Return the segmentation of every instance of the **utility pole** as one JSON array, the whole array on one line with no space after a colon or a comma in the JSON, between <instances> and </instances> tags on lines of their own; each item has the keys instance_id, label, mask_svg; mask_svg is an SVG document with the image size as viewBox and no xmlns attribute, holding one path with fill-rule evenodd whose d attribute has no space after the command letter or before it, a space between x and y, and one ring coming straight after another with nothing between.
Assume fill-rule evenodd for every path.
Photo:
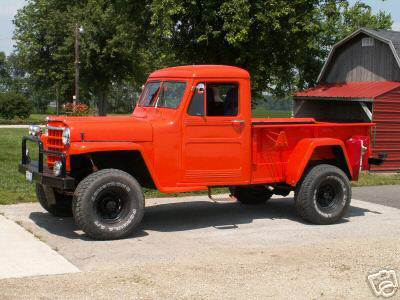
<instances>
[{"instance_id":1,"label":"utility pole","mask_svg":"<svg viewBox=\"0 0 400 300\"><path fill-rule=\"evenodd\" d=\"M73 104L75 104L79 102L79 80L80 62L80 55L79 51L80 43L80 33L81 29L78 22L77 24L76 22L75 31L75 94L73 100Z\"/></svg>"},{"instance_id":2,"label":"utility pole","mask_svg":"<svg viewBox=\"0 0 400 300\"><path fill-rule=\"evenodd\" d=\"M60 90L60 86L59 82L57 82L56 87L56 114L58 117L59 113L59 106Z\"/></svg>"}]
</instances>

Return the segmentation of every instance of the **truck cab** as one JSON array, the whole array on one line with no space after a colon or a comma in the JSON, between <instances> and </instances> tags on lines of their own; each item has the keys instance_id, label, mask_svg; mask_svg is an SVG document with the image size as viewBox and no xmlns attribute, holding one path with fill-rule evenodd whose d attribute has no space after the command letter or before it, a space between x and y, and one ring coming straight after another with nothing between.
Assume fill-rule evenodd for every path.
<instances>
[{"instance_id":1,"label":"truck cab","mask_svg":"<svg viewBox=\"0 0 400 300\"><path fill-rule=\"evenodd\" d=\"M205 189L210 185L249 184L251 176L251 160L250 156L251 140L251 131L250 82L248 72L238 68L225 66L192 66L172 68L157 71L150 75L143 92L133 113L134 117L150 119L153 129L153 138L154 160L154 170L157 174L159 189L163 192L179 192Z\"/></svg>"},{"instance_id":2,"label":"truck cab","mask_svg":"<svg viewBox=\"0 0 400 300\"><path fill-rule=\"evenodd\" d=\"M232 198L244 204L263 204L274 194L286 195L295 190L296 209L307 221L318 224L331 224L343 217L351 201L351 180L357 180L360 170L368 170L371 163L383 164L384 154L374 158L370 157L370 134L373 123L335 123L317 122L311 118L295 118L275 119L251 117L251 99L250 74L243 69L228 66L202 65L176 67L159 70L152 73L145 84L141 95L131 116L117 117L49 117L46 129L42 131L36 127L31 128L30 135L23 138L21 163L19 169L29 181L35 181L38 200L44 208L54 215L73 215L77 224L91 237L97 239L112 239L126 237L139 225L143 215L145 203L142 188L152 188L164 193L174 193L208 189L218 186L229 187ZM39 148L39 162L31 162L26 150L26 142L35 142Z\"/></svg>"}]
</instances>

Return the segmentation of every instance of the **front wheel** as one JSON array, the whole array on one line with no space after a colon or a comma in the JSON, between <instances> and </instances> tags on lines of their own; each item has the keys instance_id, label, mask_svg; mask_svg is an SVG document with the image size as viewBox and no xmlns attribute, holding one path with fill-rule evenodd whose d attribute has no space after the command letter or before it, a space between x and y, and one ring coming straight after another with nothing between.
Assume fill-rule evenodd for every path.
<instances>
[{"instance_id":1,"label":"front wheel","mask_svg":"<svg viewBox=\"0 0 400 300\"><path fill-rule=\"evenodd\" d=\"M348 178L342 170L334 166L325 164L321 164L310 169L303 179L298 185L295 192L295 203L298 213L306 220L315 224L333 224L343 217L349 207L351 200L351 186Z\"/></svg>"},{"instance_id":2,"label":"front wheel","mask_svg":"<svg viewBox=\"0 0 400 300\"><path fill-rule=\"evenodd\" d=\"M59 217L72 217L72 196L59 193L58 191L50 187L44 186L40 183L36 183L36 193L37 199L41 206L47 211L54 216ZM46 195L45 189L48 189L46 194L52 197L54 201L50 201Z\"/></svg>"},{"instance_id":3,"label":"front wheel","mask_svg":"<svg viewBox=\"0 0 400 300\"><path fill-rule=\"evenodd\" d=\"M88 176L80 182L74 194L73 203L73 213L75 221L80 228L91 238L101 240L107 240L123 238L132 233L139 225L143 216L144 210L144 196L141 188L138 182L129 174L120 170L114 169L103 169Z\"/></svg>"}]
</instances>

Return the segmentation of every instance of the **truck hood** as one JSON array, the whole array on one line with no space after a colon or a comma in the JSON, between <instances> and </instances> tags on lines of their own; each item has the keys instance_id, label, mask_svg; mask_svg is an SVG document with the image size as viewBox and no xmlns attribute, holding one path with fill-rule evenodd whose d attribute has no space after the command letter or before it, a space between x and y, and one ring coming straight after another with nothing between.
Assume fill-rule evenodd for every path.
<instances>
[{"instance_id":1,"label":"truck hood","mask_svg":"<svg viewBox=\"0 0 400 300\"><path fill-rule=\"evenodd\" d=\"M68 127L71 131L71 142L79 142L83 141L90 142L111 141L138 142L152 141L152 127L150 123L147 119L130 116L92 117L54 117L52 116L48 118L48 126L56 126L61 123L63 127Z\"/></svg>"}]
</instances>

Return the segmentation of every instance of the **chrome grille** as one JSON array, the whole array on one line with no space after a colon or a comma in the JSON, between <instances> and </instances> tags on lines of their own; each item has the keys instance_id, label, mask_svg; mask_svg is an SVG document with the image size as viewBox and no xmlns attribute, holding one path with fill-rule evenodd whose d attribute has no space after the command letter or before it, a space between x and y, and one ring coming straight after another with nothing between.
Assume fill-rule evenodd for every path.
<instances>
[{"instance_id":1,"label":"chrome grille","mask_svg":"<svg viewBox=\"0 0 400 300\"><path fill-rule=\"evenodd\" d=\"M59 152L63 152L64 148L64 146L62 140L62 135L64 128L62 127L58 127L48 126L47 129L47 146L48 150L56 151ZM54 167L53 166L56 161L62 159L58 156L52 155L47 155L47 160L49 169L50 168Z\"/></svg>"}]
</instances>

